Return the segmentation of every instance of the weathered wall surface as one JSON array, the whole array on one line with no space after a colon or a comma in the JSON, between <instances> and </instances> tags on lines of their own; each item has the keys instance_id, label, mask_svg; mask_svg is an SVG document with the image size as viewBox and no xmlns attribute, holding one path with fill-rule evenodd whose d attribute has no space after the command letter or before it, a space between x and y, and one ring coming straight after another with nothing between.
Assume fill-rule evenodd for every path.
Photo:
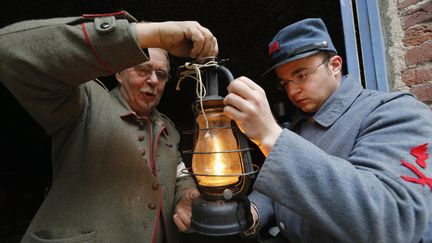
<instances>
[{"instance_id":1,"label":"weathered wall surface","mask_svg":"<svg viewBox=\"0 0 432 243\"><path fill-rule=\"evenodd\" d=\"M393 90L406 90L414 94L420 100L432 107L432 1L428 0L390 0L386 1L380 1L382 22L386 40L389 76L391 81L390 85Z\"/></svg>"}]
</instances>

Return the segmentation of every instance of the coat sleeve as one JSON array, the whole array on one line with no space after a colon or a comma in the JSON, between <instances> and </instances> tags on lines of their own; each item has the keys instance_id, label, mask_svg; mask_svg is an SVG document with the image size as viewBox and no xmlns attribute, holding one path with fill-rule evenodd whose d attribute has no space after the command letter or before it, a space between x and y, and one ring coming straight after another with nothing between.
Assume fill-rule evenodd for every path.
<instances>
[{"instance_id":1,"label":"coat sleeve","mask_svg":"<svg viewBox=\"0 0 432 243\"><path fill-rule=\"evenodd\" d=\"M175 204L179 204L178 203L186 191L190 189L196 188L196 185L193 180L191 176L185 176L187 177L183 177L177 178L176 182L175 199Z\"/></svg>"},{"instance_id":2,"label":"coat sleeve","mask_svg":"<svg viewBox=\"0 0 432 243\"><path fill-rule=\"evenodd\" d=\"M428 224L432 217L432 160L426 155L432 145L432 113L427 107L408 95L401 98L390 100L379 106L364 119L351 153L347 159L338 158L329 154L291 131L284 129L266 160L254 185L254 189L278 202L291 211L300 216L301 222L296 222L304 228L298 231L300 240L309 237L301 233L317 231L317 235L327 234L329 238L335 238L343 242L419 242L427 230ZM411 169L403 165L402 160L410 163L416 169ZM419 166L419 157L423 158L424 167ZM404 176L416 179L409 182ZM403 113L399 108L404 106Z\"/></svg>"},{"instance_id":3,"label":"coat sleeve","mask_svg":"<svg viewBox=\"0 0 432 243\"><path fill-rule=\"evenodd\" d=\"M79 88L81 84L100 76L108 75L125 68L147 60L147 58L137 44L134 23L129 23L134 20L125 11L110 15L84 16L72 18L59 18L40 20L23 21L0 29L0 67L1 81L37 122L50 134L69 122L78 119L86 103L83 91Z\"/></svg>"},{"instance_id":4,"label":"coat sleeve","mask_svg":"<svg viewBox=\"0 0 432 243\"><path fill-rule=\"evenodd\" d=\"M177 205L180 200L185 192L190 189L196 188L196 185L192 177L189 173L184 162L179 149L180 135L174 124L168 117L161 113L157 113L163 118L168 134L170 134L170 139L172 139L172 143L176 145L175 147L176 155L175 160L176 158L176 174L174 198L174 205Z\"/></svg>"},{"instance_id":5,"label":"coat sleeve","mask_svg":"<svg viewBox=\"0 0 432 243\"><path fill-rule=\"evenodd\" d=\"M253 203L259 211L258 214L259 221L256 230L258 230L264 226L270 223L273 218L274 220L274 206L271 198L257 191L252 191L252 192L248 197L251 203Z\"/></svg>"},{"instance_id":6,"label":"coat sleeve","mask_svg":"<svg viewBox=\"0 0 432 243\"><path fill-rule=\"evenodd\" d=\"M195 182L190 174L184 174L187 173L187 169L179 151L178 150L177 163L176 183L175 190L175 205L178 204L178 203L186 191L190 189L197 188Z\"/></svg>"}]
</instances>

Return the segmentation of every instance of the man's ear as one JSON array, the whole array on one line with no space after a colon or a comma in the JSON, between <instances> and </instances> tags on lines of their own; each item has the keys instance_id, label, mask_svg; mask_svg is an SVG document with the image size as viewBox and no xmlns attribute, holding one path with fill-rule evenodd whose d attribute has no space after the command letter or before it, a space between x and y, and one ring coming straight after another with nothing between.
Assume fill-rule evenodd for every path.
<instances>
[{"instance_id":1,"label":"man's ear","mask_svg":"<svg viewBox=\"0 0 432 243\"><path fill-rule=\"evenodd\" d=\"M341 72L342 68L342 64L343 62L341 57L337 55L335 56L333 56L330 60L330 64L332 71L335 75L337 75Z\"/></svg>"},{"instance_id":2,"label":"man's ear","mask_svg":"<svg viewBox=\"0 0 432 243\"><path fill-rule=\"evenodd\" d=\"M122 78L121 74L117 72L115 75L116 78L119 83L122 83Z\"/></svg>"}]
</instances>

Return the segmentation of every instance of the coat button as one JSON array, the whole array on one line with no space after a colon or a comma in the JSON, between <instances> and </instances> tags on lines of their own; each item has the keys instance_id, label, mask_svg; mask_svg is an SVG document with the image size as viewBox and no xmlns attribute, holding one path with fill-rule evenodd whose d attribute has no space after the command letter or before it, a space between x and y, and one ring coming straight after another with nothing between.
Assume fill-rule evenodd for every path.
<instances>
[{"instance_id":1,"label":"coat button","mask_svg":"<svg viewBox=\"0 0 432 243\"><path fill-rule=\"evenodd\" d=\"M136 121L139 128L144 128L144 124L145 126L144 121L137 119Z\"/></svg>"},{"instance_id":2,"label":"coat button","mask_svg":"<svg viewBox=\"0 0 432 243\"><path fill-rule=\"evenodd\" d=\"M152 203L149 203L148 206L150 209L155 209L156 208L156 204Z\"/></svg>"},{"instance_id":3,"label":"coat button","mask_svg":"<svg viewBox=\"0 0 432 243\"><path fill-rule=\"evenodd\" d=\"M280 221L279 226L280 230L283 230L281 231L285 230L285 226L282 221L281 223Z\"/></svg>"},{"instance_id":4,"label":"coat button","mask_svg":"<svg viewBox=\"0 0 432 243\"><path fill-rule=\"evenodd\" d=\"M138 138L139 141L143 141L145 139L145 135L139 135Z\"/></svg>"},{"instance_id":5,"label":"coat button","mask_svg":"<svg viewBox=\"0 0 432 243\"><path fill-rule=\"evenodd\" d=\"M107 29L111 26L110 25L109 23L102 23L101 25L100 23L100 28L103 29Z\"/></svg>"},{"instance_id":6,"label":"coat button","mask_svg":"<svg viewBox=\"0 0 432 243\"><path fill-rule=\"evenodd\" d=\"M155 190L157 190L159 187L159 183L153 183L152 185L152 189Z\"/></svg>"},{"instance_id":7,"label":"coat button","mask_svg":"<svg viewBox=\"0 0 432 243\"><path fill-rule=\"evenodd\" d=\"M141 155L145 155L146 153L147 152L143 149L141 152Z\"/></svg>"}]
</instances>

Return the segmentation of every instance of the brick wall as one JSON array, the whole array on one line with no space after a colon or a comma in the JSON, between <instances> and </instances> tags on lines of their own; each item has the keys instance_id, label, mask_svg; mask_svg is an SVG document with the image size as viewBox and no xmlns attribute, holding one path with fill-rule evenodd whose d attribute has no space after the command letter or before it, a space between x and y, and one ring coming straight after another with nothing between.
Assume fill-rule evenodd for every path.
<instances>
[{"instance_id":1,"label":"brick wall","mask_svg":"<svg viewBox=\"0 0 432 243\"><path fill-rule=\"evenodd\" d=\"M405 66L402 71L402 82L408 87L410 92L417 96L417 98L432 107L432 1L410 0L399 0L397 5L398 9L398 15L400 15L403 32L403 37L402 41L405 48Z\"/></svg>"}]
</instances>

